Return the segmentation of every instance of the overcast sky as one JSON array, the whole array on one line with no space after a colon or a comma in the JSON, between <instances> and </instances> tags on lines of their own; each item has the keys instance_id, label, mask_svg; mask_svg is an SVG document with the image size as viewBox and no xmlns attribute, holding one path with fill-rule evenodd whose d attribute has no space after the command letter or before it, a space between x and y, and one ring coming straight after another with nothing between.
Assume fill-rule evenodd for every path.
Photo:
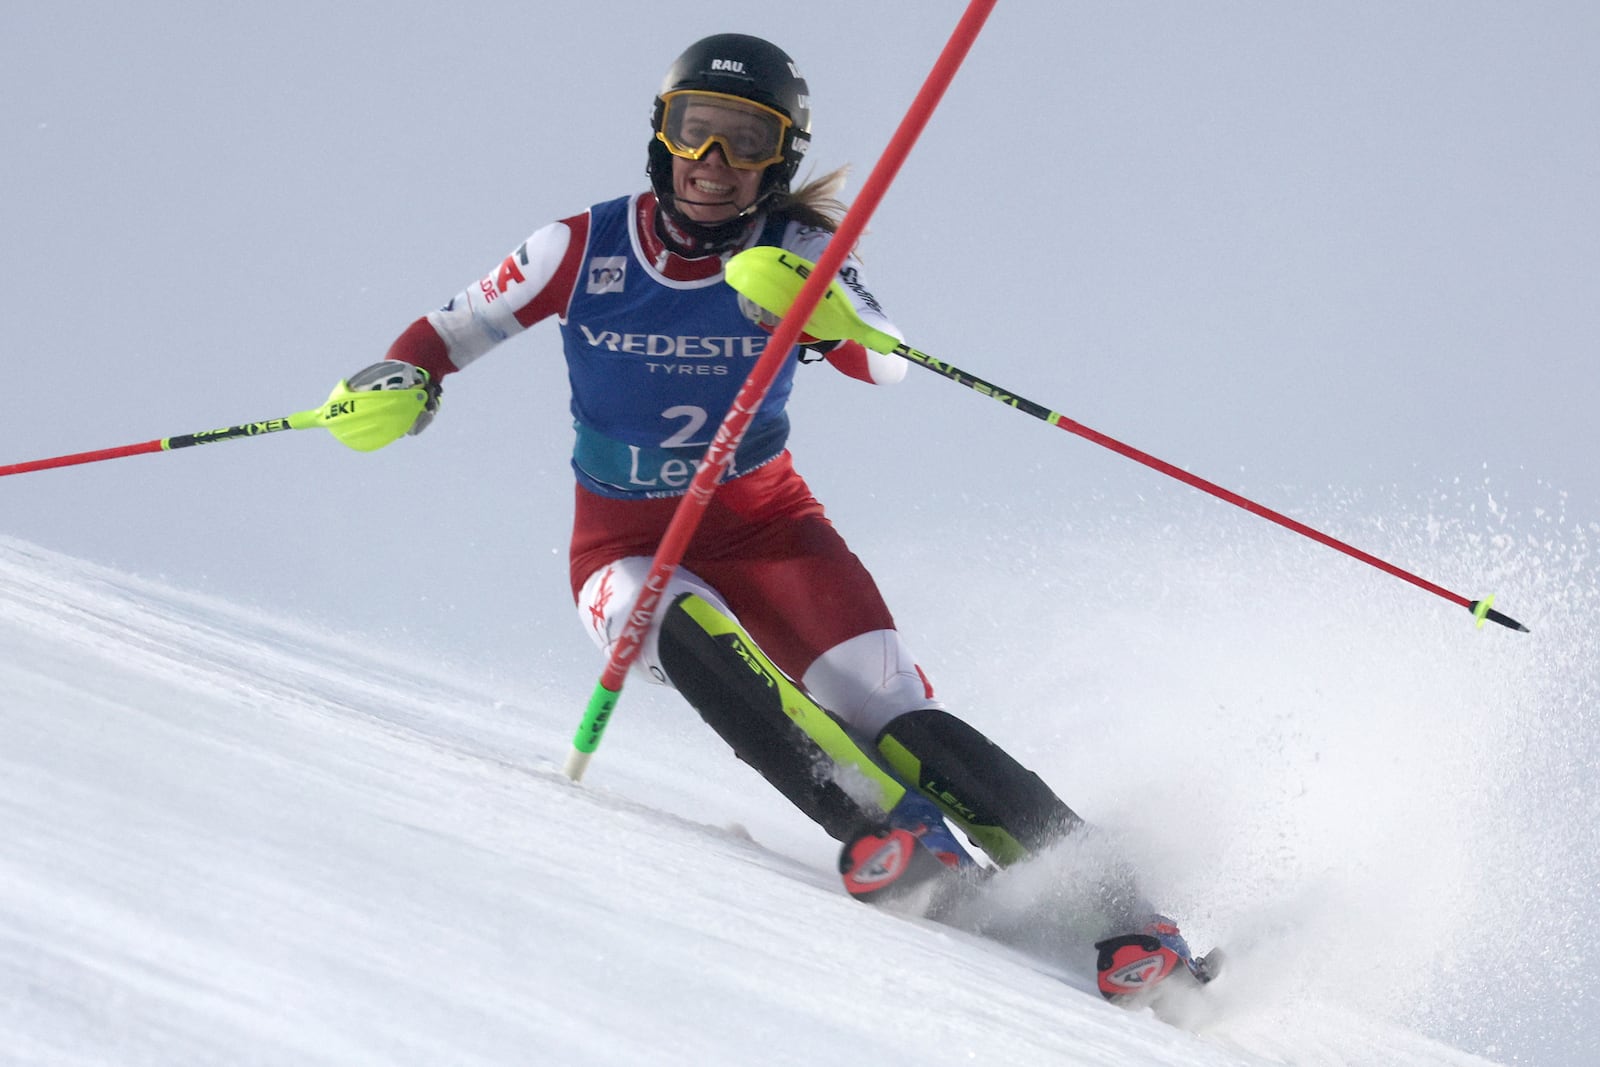
<instances>
[{"instance_id":1,"label":"overcast sky","mask_svg":"<svg viewBox=\"0 0 1600 1067\"><path fill-rule=\"evenodd\" d=\"M872 282L896 321L918 347L1281 510L1384 494L1363 517L1399 521L1439 500L1597 518L1595 305L1600 289L1600 8L1591 3L1002 3L872 224L863 249ZM545 222L642 186L650 101L671 58L701 34L732 30L768 36L792 53L811 82L816 167L853 162L858 189L964 8L958 2L746 3L735 18L643 4L480 3L8 4L0 18L0 287L10 307L0 463L135 442L316 407L339 378L378 358L410 319L444 302ZM359 456L316 431L5 479L0 485L0 531L193 588L506 655L586 653L566 603L569 421L557 330L548 322L450 381L443 415L425 437ZM865 549L948 527L982 546L989 514L1054 517L1087 506L1155 516L1193 492L919 370L895 390L874 391L819 367L802 374L794 404L797 461L852 540Z\"/></svg>"}]
</instances>

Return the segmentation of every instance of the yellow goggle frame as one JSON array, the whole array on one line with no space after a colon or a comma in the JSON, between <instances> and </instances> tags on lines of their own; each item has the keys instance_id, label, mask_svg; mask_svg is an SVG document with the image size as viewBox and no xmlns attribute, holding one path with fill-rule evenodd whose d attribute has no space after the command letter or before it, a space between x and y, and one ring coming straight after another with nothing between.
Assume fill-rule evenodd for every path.
<instances>
[{"instance_id":1,"label":"yellow goggle frame","mask_svg":"<svg viewBox=\"0 0 1600 1067\"><path fill-rule=\"evenodd\" d=\"M702 159L714 144L721 147L723 156L730 166L742 170L760 170L782 160L791 120L777 110L738 96L704 90L678 90L662 95L660 128L655 136L673 156L693 160Z\"/></svg>"}]
</instances>

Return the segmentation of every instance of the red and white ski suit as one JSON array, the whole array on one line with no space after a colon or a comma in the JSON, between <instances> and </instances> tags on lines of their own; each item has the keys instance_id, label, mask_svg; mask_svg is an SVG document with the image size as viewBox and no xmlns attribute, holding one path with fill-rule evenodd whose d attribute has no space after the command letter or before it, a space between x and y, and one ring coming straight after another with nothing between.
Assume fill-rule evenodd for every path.
<instances>
[{"instance_id":1,"label":"red and white ski suit","mask_svg":"<svg viewBox=\"0 0 1600 1067\"><path fill-rule=\"evenodd\" d=\"M503 341L553 314L561 325L573 397L576 491L569 577L583 624L604 650L619 633L649 570L650 561L707 444L769 336L737 309L737 295L722 281L722 256L680 256L657 237L655 197L647 193L604 203L538 230L513 253L443 307L411 323L386 354L426 369L438 380L466 366ZM840 536L790 461L784 409L798 358L797 349L776 379L735 460L735 469L714 494L663 602L692 590L731 613L785 673L801 682L818 702L872 737L901 712L938 706L868 572ZM781 218L756 217L746 246L776 244L814 261L831 235ZM835 368L866 382L886 385L904 377L905 362L846 341L826 355ZM850 256L841 272L861 316L878 329L899 336L860 279L859 264ZM664 684L652 630L635 665Z\"/></svg>"}]
</instances>

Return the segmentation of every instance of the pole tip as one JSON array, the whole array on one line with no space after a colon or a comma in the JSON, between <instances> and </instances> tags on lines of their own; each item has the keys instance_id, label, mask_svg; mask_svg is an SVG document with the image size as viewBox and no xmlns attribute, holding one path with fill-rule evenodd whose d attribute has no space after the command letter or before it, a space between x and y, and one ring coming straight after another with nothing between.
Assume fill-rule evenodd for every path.
<instances>
[{"instance_id":1,"label":"pole tip","mask_svg":"<svg viewBox=\"0 0 1600 1067\"><path fill-rule=\"evenodd\" d=\"M567 777L575 783L581 781L592 757L592 753L586 753L573 746L569 753L563 769Z\"/></svg>"},{"instance_id":2,"label":"pole tip","mask_svg":"<svg viewBox=\"0 0 1600 1067\"><path fill-rule=\"evenodd\" d=\"M1492 595L1482 600L1472 602L1469 607L1477 621L1477 626L1481 629L1485 621L1491 621L1516 631L1526 633L1531 631L1524 625L1518 621L1504 614L1493 609L1494 596Z\"/></svg>"}]
</instances>

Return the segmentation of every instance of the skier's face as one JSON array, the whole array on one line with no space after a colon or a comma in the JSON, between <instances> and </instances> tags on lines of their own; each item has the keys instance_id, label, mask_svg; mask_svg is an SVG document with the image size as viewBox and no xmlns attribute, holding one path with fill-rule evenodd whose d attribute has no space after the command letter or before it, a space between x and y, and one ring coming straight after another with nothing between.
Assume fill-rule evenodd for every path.
<instances>
[{"instance_id":1,"label":"skier's face","mask_svg":"<svg viewBox=\"0 0 1600 1067\"><path fill-rule=\"evenodd\" d=\"M673 191L679 211L694 222L715 223L731 219L755 201L764 170L736 169L728 165L719 146L714 144L700 159L692 160L676 156L672 158Z\"/></svg>"}]
</instances>

